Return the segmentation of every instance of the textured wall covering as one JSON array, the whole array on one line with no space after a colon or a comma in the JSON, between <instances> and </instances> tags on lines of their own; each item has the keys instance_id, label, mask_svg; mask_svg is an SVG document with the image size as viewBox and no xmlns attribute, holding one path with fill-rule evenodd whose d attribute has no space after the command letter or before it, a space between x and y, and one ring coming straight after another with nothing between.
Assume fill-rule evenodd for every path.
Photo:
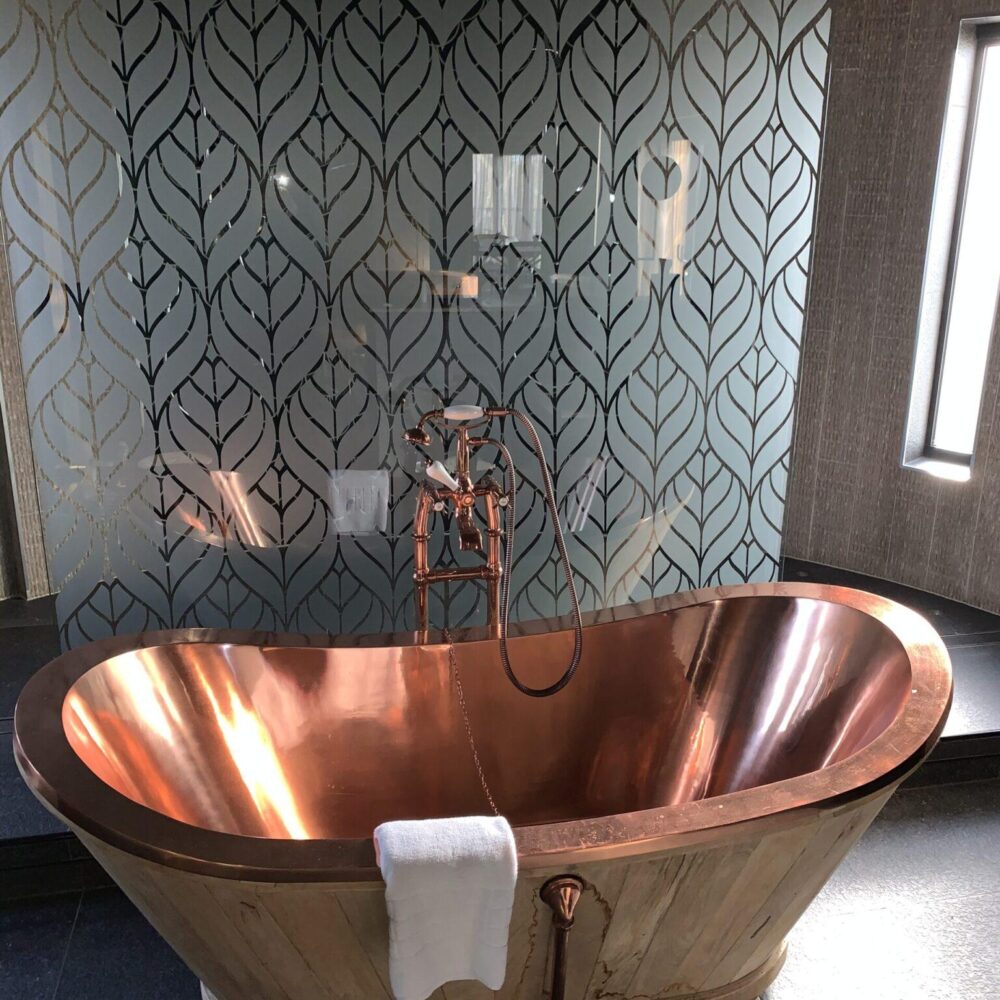
<instances>
[{"instance_id":1,"label":"textured wall covering","mask_svg":"<svg viewBox=\"0 0 1000 1000\"><path fill-rule=\"evenodd\" d=\"M830 88L815 250L800 382L794 453L784 544L786 554L890 579L994 610L1000 609L1000 350L991 353L971 481L949 482L900 465L938 153L952 65L961 18L1000 15L1000 0L847 0L834 6L830 56Z\"/></svg>"},{"instance_id":2,"label":"textured wall covering","mask_svg":"<svg viewBox=\"0 0 1000 1000\"><path fill-rule=\"evenodd\" d=\"M402 426L438 398L517 403L538 421L574 536L571 548L585 605L604 605L702 584L774 577L778 556L822 117L829 12L823 0L564 2L179 2L0 0L0 178L50 559L66 640L162 625L230 624L302 631L378 630L409 621L414 457L397 444ZM516 617L551 613L563 592L540 502L521 506L522 559L515 578ZM357 494L335 470L384 470L391 476L385 532L352 536L344 497L382 495L378 479ZM449 594L452 622L475 613L475 591Z\"/></svg>"},{"instance_id":3,"label":"textured wall covering","mask_svg":"<svg viewBox=\"0 0 1000 1000\"><path fill-rule=\"evenodd\" d=\"M0 391L2 395L2 411L5 467L2 473L6 481L0 489L6 498L0 504L6 510L1 543L3 567L0 588L4 596L37 598L51 593L37 488L29 418L26 403L18 327L14 313L3 214L0 210Z\"/></svg>"}]
</instances>

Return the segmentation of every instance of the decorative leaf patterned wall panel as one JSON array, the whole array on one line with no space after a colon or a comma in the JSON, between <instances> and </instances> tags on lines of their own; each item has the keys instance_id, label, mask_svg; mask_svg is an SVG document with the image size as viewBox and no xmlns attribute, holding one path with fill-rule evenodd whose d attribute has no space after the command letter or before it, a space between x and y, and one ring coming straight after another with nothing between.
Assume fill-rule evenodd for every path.
<instances>
[{"instance_id":1,"label":"decorative leaf patterned wall panel","mask_svg":"<svg viewBox=\"0 0 1000 1000\"><path fill-rule=\"evenodd\" d=\"M440 400L501 401L522 407L537 423L554 470L583 603L593 608L700 585L776 576L819 151L829 14L824 0L630 0L626 2L375 0L0 0L0 185L51 569L66 643L139 628L220 624L294 631L377 631L411 624L411 522L419 457L400 441L402 427ZM507 426L524 484L513 612L522 619L566 609L565 594L527 443ZM433 597L432 614L455 625L477 619L481 593L468 583ZM368 524L333 483L358 483L383 506ZM461 559L447 534L437 532L435 558Z\"/></svg>"}]
</instances>

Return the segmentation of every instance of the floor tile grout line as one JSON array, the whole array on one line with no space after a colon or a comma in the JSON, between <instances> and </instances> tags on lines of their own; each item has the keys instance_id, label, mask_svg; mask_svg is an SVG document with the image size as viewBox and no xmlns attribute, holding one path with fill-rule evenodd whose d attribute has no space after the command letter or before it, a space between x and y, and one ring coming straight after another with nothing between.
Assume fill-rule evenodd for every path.
<instances>
[{"instance_id":1,"label":"floor tile grout line","mask_svg":"<svg viewBox=\"0 0 1000 1000\"><path fill-rule=\"evenodd\" d=\"M81 891L78 898L77 904L72 923L58 971L52 993L50 995L49 1000L56 1000L60 987L66 964L80 914L85 893Z\"/></svg>"}]
</instances>

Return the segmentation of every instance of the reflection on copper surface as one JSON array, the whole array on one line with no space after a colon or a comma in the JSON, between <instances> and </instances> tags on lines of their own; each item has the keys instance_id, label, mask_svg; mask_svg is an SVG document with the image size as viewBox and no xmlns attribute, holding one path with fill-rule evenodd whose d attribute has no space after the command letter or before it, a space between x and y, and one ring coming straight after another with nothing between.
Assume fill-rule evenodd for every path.
<instances>
[{"instance_id":1,"label":"reflection on copper surface","mask_svg":"<svg viewBox=\"0 0 1000 1000\"><path fill-rule=\"evenodd\" d=\"M563 695L534 703L506 684L493 643L462 644L457 648L471 720L488 781L501 808L513 823L536 823L629 812L733 792L820 769L857 751L889 724L909 694L910 673L903 649L890 633L859 612L826 602L733 599L589 630L584 668ZM202 826L233 833L286 838L367 836L378 822L399 817L459 815L483 809L482 793L470 756L443 646L364 650L284 649L187 645L126 653L92 669L73 686L64 705L64 726L71 745L88 766L125 795ZM529 683L542 685L565 655L566 634L511 640Z\"/></svg>"},{"instance_id":2,"label":"reflection on copper surface","mask_svg":"<svg viewBox=\"0 0 1000 1000\"><path fill-rule=\"evenodd\" d=\"M307 839L309 835L303 823L296 804L293 791L278 759L270 733L256 712L244 706L238 691L230 687L224 694L228 699L228 705L220 704L210 686L206 685L206 691L217 725L242 781L252 798L269 836Z\"/></svg>"},{"instance_id":3,"label":"reflection on copper surface","mask_svg":"<svg viewBox=\"0 0 1000 1000\"><path fill-rule=\"evenodd\" d=\"M914 765L940 733L951 692L947 656L932 629L918 616L885 600L838 588L778 584L719 589L591 615L581 668L573 683L552 699L527 699L508 684L488 632L456 646L468 710L484 772L500 808L515 827L523 866L631 854L699 836L712 826L762 821L783 811L862 794ZM199 870L302 871L337 868L342 877L376 877L370 838L374 826L389 819L475 814L487 809L466 736L445 646L401 635L390 642L373 637L328 646L295 646L292 638L193 631L148 638L108 640L65 655L38 674L22 693L15 724L18 761L35 790L75 823L140 852ZM532 687L550 683L572 644L572 633L530 625L511 637L512 651ZM294 856L277 844L304 840L317 846Z\"/></svg>"}]
</instances>

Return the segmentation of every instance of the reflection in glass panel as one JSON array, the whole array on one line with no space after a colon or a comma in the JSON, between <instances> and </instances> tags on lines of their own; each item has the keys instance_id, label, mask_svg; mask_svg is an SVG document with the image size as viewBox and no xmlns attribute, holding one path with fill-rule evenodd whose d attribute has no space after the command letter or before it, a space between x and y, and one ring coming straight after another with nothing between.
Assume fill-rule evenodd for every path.
<instances>
[{"instance_id":1,"label":"reflection in glass panel","mask_svg":"<svg viewBox=\"0 0 1000 1000\"><path fill-rule=\"evenodd\" d=\"M125 26L104 0L63 18L42 0L27 0L8 54L29 76L0 119L0 180L50 567L66 641L158 627L229 626L305 632L385 631L412 625L412 525L417 487L430 460L449 461L446 441L419 452L401 438L420 413L448 402L518 406L537 424L555 479L585 609L705 585L774 578L777 569L823 110L829 12L823 3L707 4L688 20L656 5L548 3L531 19L504 0L489 0L459 13L435 0L300 6L216 4L178 20L166 4L139 4ZM523 478L512 601L514 620L567 610L565 591L530 449L510 428L501 427ZM476 586L457 584L431 608L432 622L473 623L479 614ZM462 563L453 524L435 531L431 559ZM385 34L373 33L371 10L381 7Z\"/></svg>"}]
</instances>

